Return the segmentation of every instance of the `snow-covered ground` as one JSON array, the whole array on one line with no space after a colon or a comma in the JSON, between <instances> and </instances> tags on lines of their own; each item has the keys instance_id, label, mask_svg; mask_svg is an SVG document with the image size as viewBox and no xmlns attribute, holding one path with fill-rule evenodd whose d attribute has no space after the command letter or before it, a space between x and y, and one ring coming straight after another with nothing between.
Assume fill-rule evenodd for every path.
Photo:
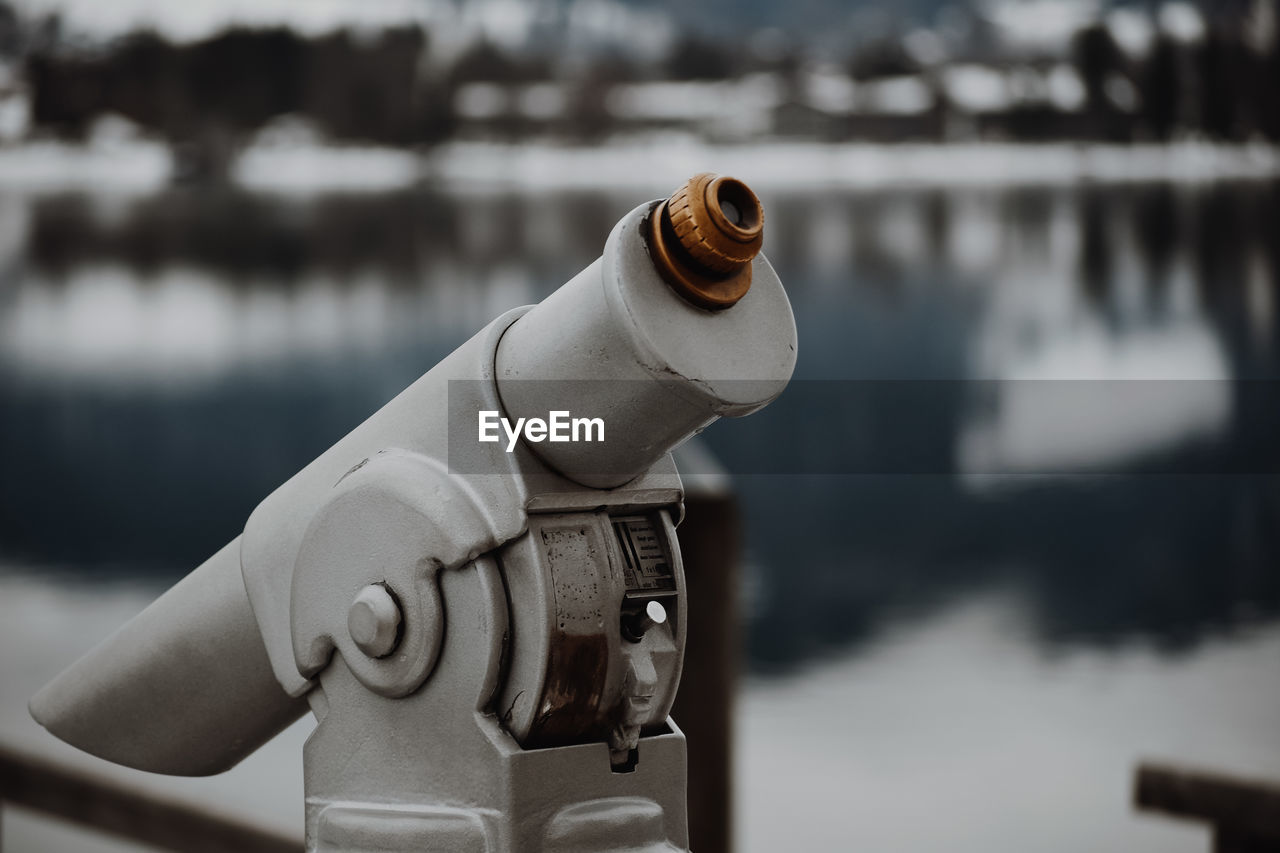
<instances>
[{"instance_id":1,"label":"snow-covered ground","mask_svg":"<svg viewBox=\"0 0 1280 853\"><path fill-rule=\"evenodd\" d=\"M1280 778L1280 628L1273 626L1234 641L1210 642L1191 655L1168 658L1137 645L1110 652L1079 648L1048 655L1023 640L1023 624L1015 600L977 595L922 623L903 625L882 637L866 653L825 663L783 681L748 684L739 706L737 825L743 853L783 850L933 852L1122 850L1200 853L1208 848L1208 830L1198 825L1135 812L1130 804L1133 770L1141 759L1174 760L1268 778Z\"/></svg>"}]
</instances>

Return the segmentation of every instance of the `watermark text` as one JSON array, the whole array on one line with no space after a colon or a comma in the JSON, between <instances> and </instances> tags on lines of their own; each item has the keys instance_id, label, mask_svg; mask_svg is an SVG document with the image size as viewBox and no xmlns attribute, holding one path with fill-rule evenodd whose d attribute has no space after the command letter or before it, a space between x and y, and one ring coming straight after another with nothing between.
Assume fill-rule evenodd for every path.
<instances>
[{"instance_id":1,"label":"watermark text","mask_svg":"<svg viewBox=\"0 0 1280 853\"><path fill-rule=\"evenodd\" d=\"M604 422L602 418L573 418L570 412L562 410L549 411L547 418L519 418L513 423L495 410L481 410L478 414L478 441L485 443L497 443L506 438L506 452L511 453L522 435L527 442L539 443L545 440L555 443L568 442L604 442Z\"/></svg>"}]
</instances>

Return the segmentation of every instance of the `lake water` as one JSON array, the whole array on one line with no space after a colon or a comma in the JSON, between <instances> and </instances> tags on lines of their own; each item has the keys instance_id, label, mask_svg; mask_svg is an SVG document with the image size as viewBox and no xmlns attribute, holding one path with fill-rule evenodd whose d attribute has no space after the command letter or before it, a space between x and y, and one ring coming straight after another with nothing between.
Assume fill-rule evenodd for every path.
<instances>
[{"instance_id":1,"label":"lake water","mask_svg":"<svg viewBox=\"0 0 1280 853\"><path fill-rule=\"evenodd\" d=\"M738 728L738 834L741 850L1205 850L1204 831L1131 811L1128 784L1140 756L1280 778L1280 428L1279 184L1255 182L766 193L766 250L792 297L800 338L797 383L764 413L707 430L706 444L734 476L747 520L746 668ZM303 196L184 190L137 194L0 194L0 648L0 737L37 738L23 708L28 693L237 532L259 499L501 311L538 300L596 257L613 223L633 205L653 192L392 193ZM293 826L300 820L300 727L229 776L181 789ZM5 823L6 850L43 849L54 829L22 815Z\"/></svg>"}]
</instances>

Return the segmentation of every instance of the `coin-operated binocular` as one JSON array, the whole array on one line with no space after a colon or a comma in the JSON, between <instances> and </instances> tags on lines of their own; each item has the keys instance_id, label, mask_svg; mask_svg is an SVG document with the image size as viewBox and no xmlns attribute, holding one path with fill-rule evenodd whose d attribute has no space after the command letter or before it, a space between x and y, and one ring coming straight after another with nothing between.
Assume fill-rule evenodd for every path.
<instances>
[{"instance_id":1,"label":"coin-operated binocular","mask_svg":"<svg viewBox=\"0 0 1280 853\"><path fill-rule=\"evenodd\" d=\"M153 772L198 776L228 769L310 708L318 722L305 747L306 841L311 850L515 851L686 850L685 739L668 716L680 676L688 615L676 529L684 495L669 450L717 418L752 413L780 395L794 368L797 335L786 294L760 250L764 215L754 194L737 179L696 175L668 200L638 206L616 223L600 258L536 306L516 309L498 318L264 500L235 539L34 697L30 711L51 733L102 758Z\"/></svg>"}]
</instances>

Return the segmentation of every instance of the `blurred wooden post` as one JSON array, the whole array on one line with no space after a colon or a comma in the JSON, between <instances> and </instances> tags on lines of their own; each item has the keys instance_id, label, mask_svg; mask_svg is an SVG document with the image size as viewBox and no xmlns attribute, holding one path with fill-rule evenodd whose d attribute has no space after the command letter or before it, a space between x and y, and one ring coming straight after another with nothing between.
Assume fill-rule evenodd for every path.
<instances>
[{"instance_id":1,"label":"blurred wooden post","mask_svg":"<svg viewBox=\"0 0 1280 853\"><path fill-rule=\"evenodd\" d=\"M686 488L685 519L677 531L687 580L688 628L684 668L672 716L688 738L688 800L690 847L696 853L728 853L732 848L732 759L734 707L740 650L739 575L742 530L738 506L725 476L704 450L691 442L676 453Z\"/></svg>"},{"instance_id":2,"label":"blurred wooden post","mask_svg":"<svg viewBox=\"0 0 1280 853\"><path fill-rule=\"evenodd\" d=\"M1135 772L1134 803L1137 808L1163 812L1173 816L1204 821L1213 826L1213 853L1280 853L1280 783L1247 779L1171 765L1143 764Z\"/></svg>"}]
</instances>

